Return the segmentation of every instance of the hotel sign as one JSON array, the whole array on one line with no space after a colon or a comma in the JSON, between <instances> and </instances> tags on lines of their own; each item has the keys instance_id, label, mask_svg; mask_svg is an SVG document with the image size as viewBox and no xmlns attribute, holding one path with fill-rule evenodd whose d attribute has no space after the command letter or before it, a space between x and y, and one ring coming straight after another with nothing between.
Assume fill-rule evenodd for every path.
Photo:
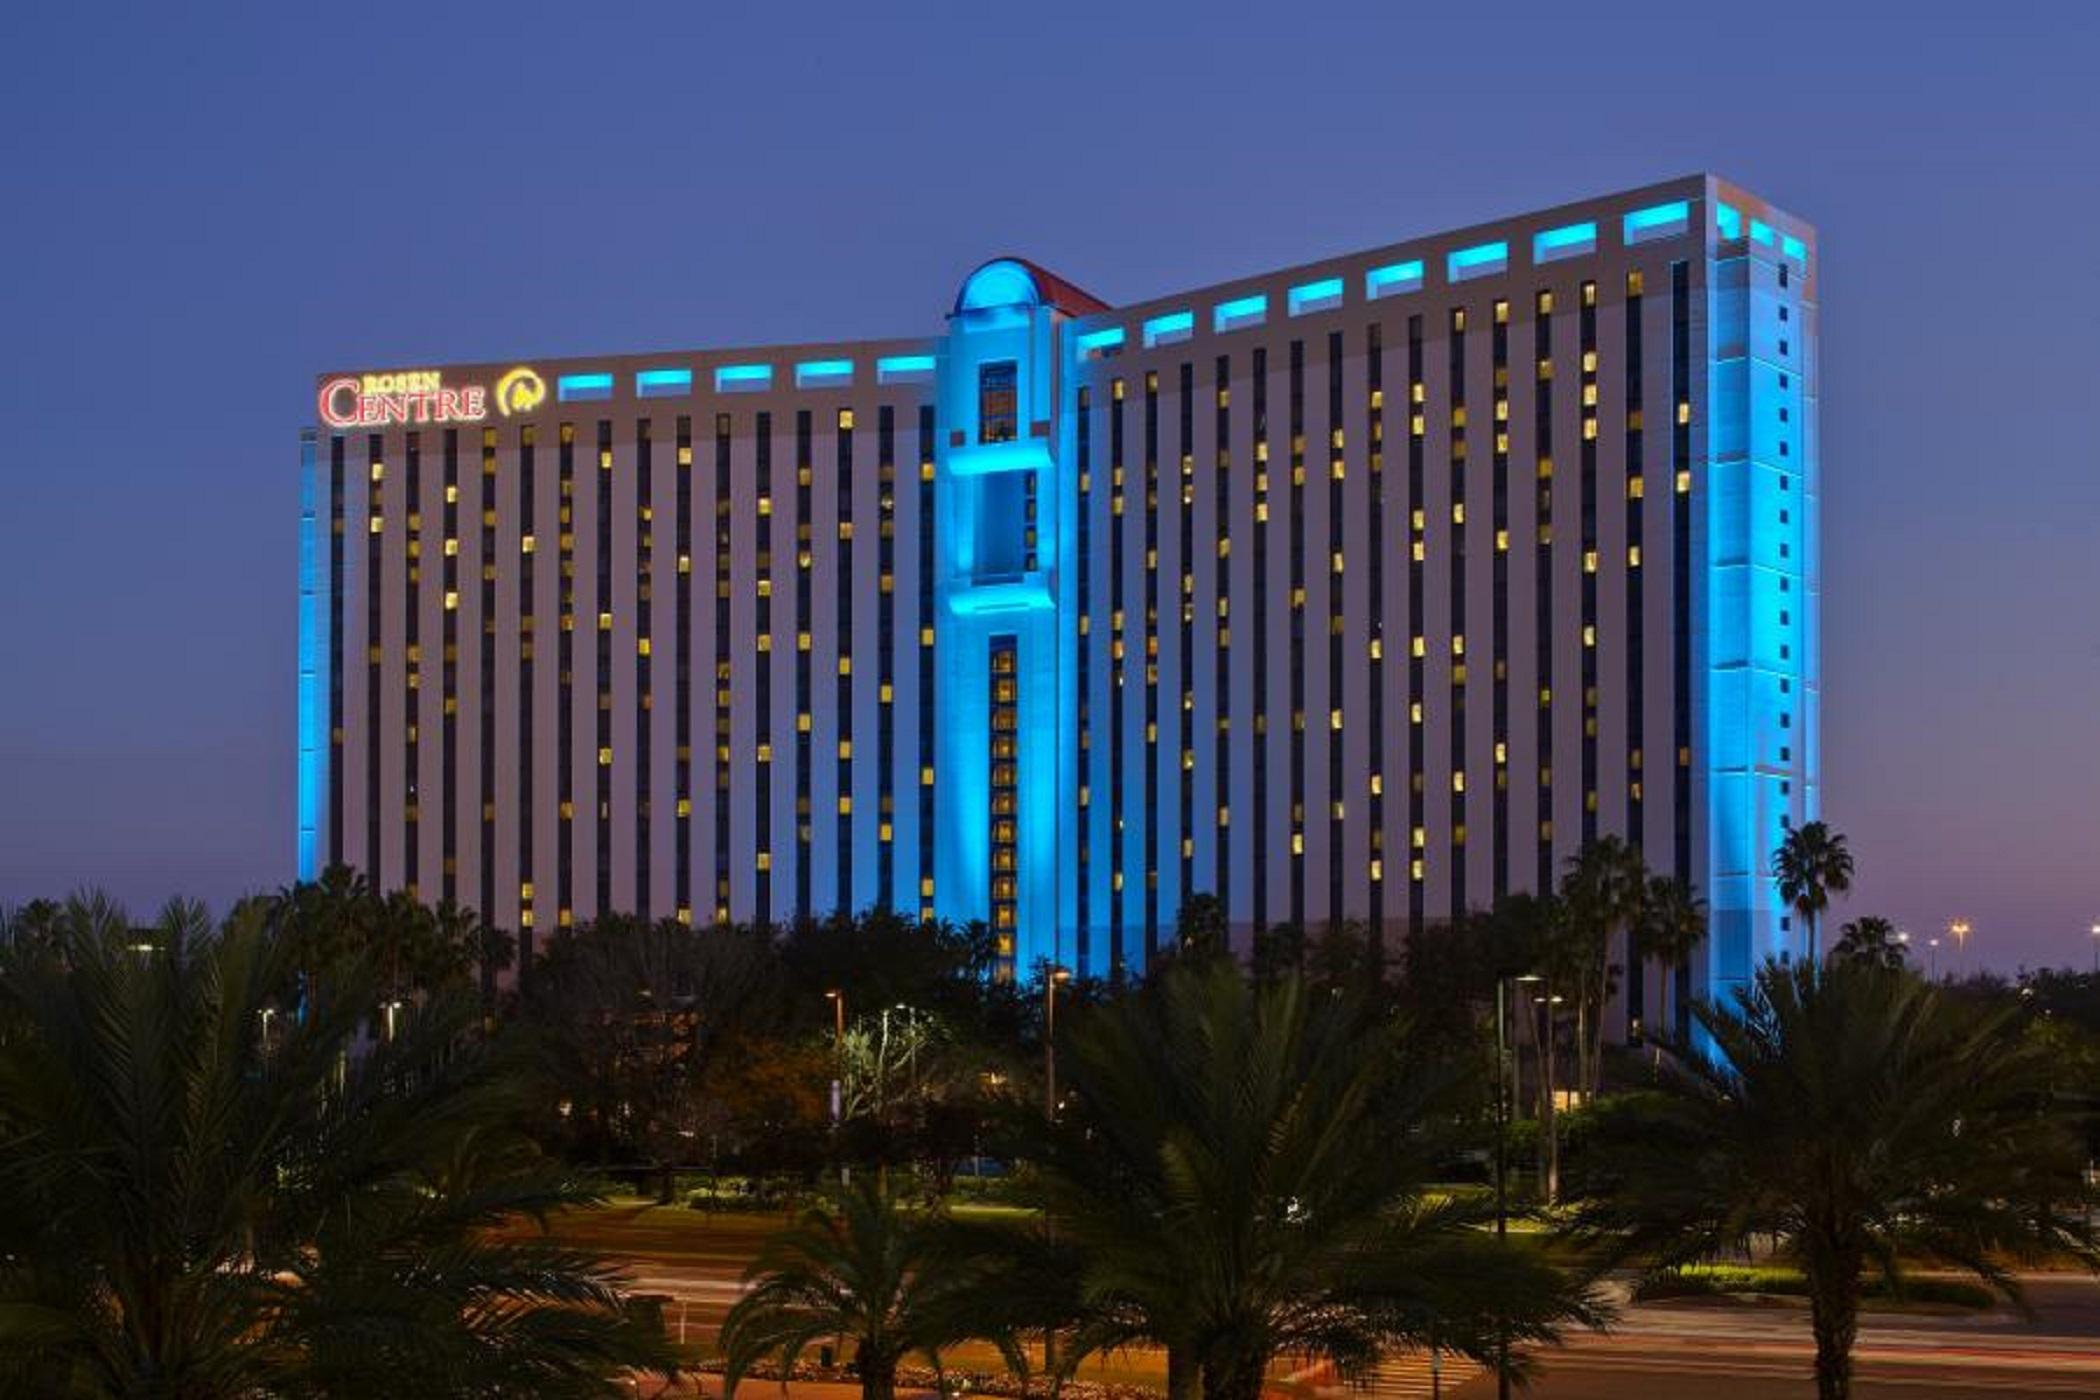
<instances>
[{"instance_id":1,"label":"hotel sign","mask_svg":"<svg viewBox=\"0 0 2100 1400\"><path fill-rule=\"evenodd\" d=\"M491 402L503 416L532 412L545 398L545 382L532 369L519 367L501 376L492 392L483 384L448 384L442 371L420 370L333 377L322 384L318 394L318 415L332 429L407 424L479 423L488 419Z\"/></svg>"}]
</instances>

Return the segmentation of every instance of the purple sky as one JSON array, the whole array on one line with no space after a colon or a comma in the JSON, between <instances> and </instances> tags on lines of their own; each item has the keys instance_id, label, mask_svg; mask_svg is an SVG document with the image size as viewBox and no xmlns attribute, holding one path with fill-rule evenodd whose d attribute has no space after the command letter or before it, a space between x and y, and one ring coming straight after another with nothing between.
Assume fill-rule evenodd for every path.
<instances>
[{"instance_id":1,"label":"purple sky","mask_svg":"<svg viewBox=\"0 0 2100 1400\"><path fill-rule=\"evenodd\" d=\"M1608 6L1203 4L940 7L787 5L14 6L0 28L10 72L0 91L0 441L0 903L95 882L142 909L177 891L218 902L288 878L292 853L296 443L321 368L931 332L966 270L996 252L1027 254L1111 301L1138 298L1698 170L1722 172L1819 224L1823 264L1827 815L1852 837L1862 878L1838 916L1880 911L1917 931L1966 913L1976 961L2087 964L2100 903L2100 245L2100 5L2002 6L1939 21L1917 5Z\"/></svg>"}]
</instances>

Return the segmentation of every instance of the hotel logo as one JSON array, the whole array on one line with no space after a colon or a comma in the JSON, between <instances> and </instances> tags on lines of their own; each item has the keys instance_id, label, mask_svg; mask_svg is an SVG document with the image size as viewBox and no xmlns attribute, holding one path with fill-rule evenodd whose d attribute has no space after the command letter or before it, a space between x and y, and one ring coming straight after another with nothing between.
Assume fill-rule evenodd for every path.
<instances>
[{"instance_id":1,"label":"hotel logo","mask_svg":"<svg viewBox=\"0 0 2100 1400\"><path fill-rule=\"evenodd\" d=\"M510 370L499 379L495 387L494 396L497 408L505 417L530 413L544 401L546 394L544 380L529 367L518 367Z\"/></svg>"}]
</instances>

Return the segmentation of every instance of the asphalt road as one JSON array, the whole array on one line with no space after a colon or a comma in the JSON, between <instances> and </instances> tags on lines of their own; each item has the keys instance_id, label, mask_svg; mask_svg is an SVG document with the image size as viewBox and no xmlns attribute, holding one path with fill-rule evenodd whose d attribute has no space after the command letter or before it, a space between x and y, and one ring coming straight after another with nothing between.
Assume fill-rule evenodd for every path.
<instances>
[{"instance_id":1,"label":"asphalt road","mask_svg":"<svg viewBox=\"0 0 2100 1400\"><path fill-rule=\"evenodd\" d=\"M1935 1400L1968 1397L1990 1400L2077 1396L2100 1400L2100 1280L2060 1275L2030 1275L2024 1283L2036 1315L2025 1319L2007 1310L1974 1315L1866 1314L1862 1323L1855 1394L1862 1400ZM1628 1307L1608 1335L1578 1337L1539 1356L1540 1372L1524 1395L1530 1400L1773 1400L1813 1396L1812 1351L1805 1309L1792 1306L1753 1307L1682 1303ZM708 1344L741 1290L741 1274L768 1232L786 1222L780 1217L704 1215L679 1208L623 1204L559 1222L558 1234L626 1260L635 1291L663 1295L672 1335L693 1345ZM1417 1356L1394 1358L1370 1389L1369 1400L1410 1400L1435 1394L1454 1400L1486 1400L1496 1393L1493 1379L1464 1364ZM1147 1382L1146 1357L1128 1357L1110 1367L1101 1378ZM1315 1393L1340 1399L1351 1392L1321 1387Z\"/></svg>"},{"instance_id":2,"label":"asphalt road","mask_svg":"<svg viewBox=\"0 0 2100 1400\"><path fill-rule=\"evenodd\" d=\"M2005 1311L1971 1315L1866 1314L1857 1351L1855 1394L1862 1400L1929 1400L1933 1397L1981 1397L1986 1400L2100 1395L2100 1281L2044 1274L2024 1284L2037 1316L2030 1319ZM1772 1400L1813 1396L1812 1349L1805 1310L1789 1307L1656 1306L1629 1307L1608 1336L1582 1337L1540 1357L1543 1373L1526 1394L1534 1400L1666 1400L1679 1396L1707 1400ZM1454 1400L1483 1400L1496 1394L1491 1376L1443 1391Z\"/></svg>"}]
</instances>

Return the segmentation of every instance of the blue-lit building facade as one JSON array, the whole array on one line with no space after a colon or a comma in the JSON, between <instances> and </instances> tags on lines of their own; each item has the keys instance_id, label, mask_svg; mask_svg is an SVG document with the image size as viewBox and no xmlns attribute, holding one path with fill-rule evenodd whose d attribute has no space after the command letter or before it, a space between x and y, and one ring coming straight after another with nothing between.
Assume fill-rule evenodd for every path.
<instances>
[{"instance_id":1,"label":"blue-lit building facade","mask_svg":"<svg viewBox=\"0 0 2100 1400\"><path fill-rule=\"evenodd\" d=\"M1717 990L1796 942L1769 880L1769 852L1819 808L1817 257L1812 228L1726 181L1704 175L1117 307L1017 257L975 269L928 334L894 340L519 361L322 375L302 458L298 860L302 876L341 861L430 901L449 897L530 938L614 910L692 922L779 921L868 906L991 924L1015 976L1050 961L1090 975L1141 971L1191 893L1217 894L1239 941L1263 927L1363 920L1396 951L1410 931L1553 881L1585 840L1616 832L1709 900L1712 935L1693 983ZM1629 958L1624 1017L1653 1016L1664 991Z\"/></svg>"}]
</instances>

